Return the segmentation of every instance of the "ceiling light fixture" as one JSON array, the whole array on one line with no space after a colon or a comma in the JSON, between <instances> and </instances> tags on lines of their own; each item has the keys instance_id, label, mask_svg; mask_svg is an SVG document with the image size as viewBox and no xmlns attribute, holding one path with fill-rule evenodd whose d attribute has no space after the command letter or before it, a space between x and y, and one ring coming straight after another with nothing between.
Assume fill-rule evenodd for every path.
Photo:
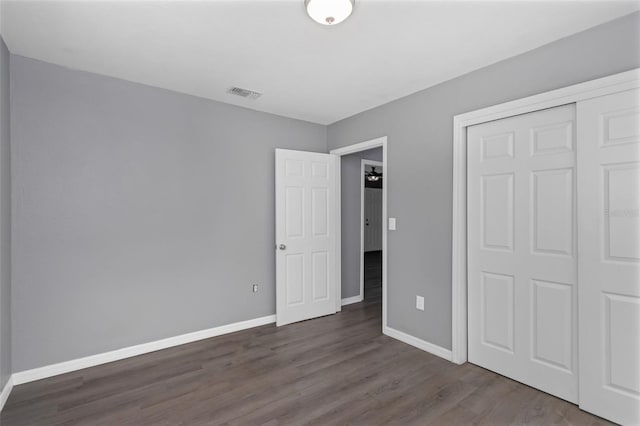
<instances>
[{"instance_id":1,"label":"ceiling light fixture","mask_svg":"<svg viewBox=\"0 0 640 426\"><path fill-rule=\"evenodd\" d=\"M375 171L375 165L369 173L366 173L366 179L370 182L376 182L382 178L382 174Z\"/></svg>"},{"instance_id":2,"label":"ceiling light fixture","mask_svg":"<svg viewBox=\"0 0 640 426\"><path fill-rule=\"evenodd\" d=\"M315 21L321 24L330 26L338 24L348 18L352 12L354 4L354 0L305 0L305 5L308 15Z\"/></svg>"}]
</instances>

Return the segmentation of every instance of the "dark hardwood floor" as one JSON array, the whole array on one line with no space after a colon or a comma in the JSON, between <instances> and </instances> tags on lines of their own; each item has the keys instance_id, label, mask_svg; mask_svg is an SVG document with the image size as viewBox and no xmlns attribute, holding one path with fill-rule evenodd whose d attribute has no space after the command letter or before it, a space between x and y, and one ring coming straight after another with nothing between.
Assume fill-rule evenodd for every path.
<instances>
[{"instance_id":1,"label":"dark hardwood floor","mask_svg":"<svg viewBox=\"0 0 640 426\"><path fill-rule=\"evenodd\" d=\"M374 303L379 304L381 310L382 292L382 251L375 251L371 252L365 252L364 257L364 290L365 302Z\"/></svg>"},{"instance_id":2,"label":"dark hardwood floor","mask_svg":"<svg viewBox=\"0 0 640 426\"><path fill-rule=\"evenodd\" d=\"M474 424L589 425L606 424L604 420L581 411L574 405L470 364L458 366L381 334L381 307L380 274L374 262L367 267L368 276L364 302L347 306L338 314L278 328L269 325L164 350L15 387L0 417L1 426L24 425L256 425L345 424L368 425L387 424L410 425L416 424L453 425Z\"/></svg>"}]
</instances>

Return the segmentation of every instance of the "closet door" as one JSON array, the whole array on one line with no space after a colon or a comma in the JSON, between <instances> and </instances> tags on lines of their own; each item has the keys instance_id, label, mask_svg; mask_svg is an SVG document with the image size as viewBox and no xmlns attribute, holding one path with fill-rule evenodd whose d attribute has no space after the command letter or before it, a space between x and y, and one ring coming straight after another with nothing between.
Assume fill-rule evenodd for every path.
<instances>
[{"instance_id":1,"label":"closet door","mask_svg":"<svg viewBox=\"0 0 640 426\"><path fill-rule=\"evenodd\" d=\"M577 358L577 277L575 202L575 105L571 104L468 127L468 299L469 361L572 402L578 401Z\"/></svg>"},{"instance_id":2,"label":"closet door","mask_svg":"<svg viewBox=\"0 0 640 426\"><path fill-rule=\"evenodd\" d=\"M640 127L639 90L632 90L577 103L578 135L579 147L577 156L578 176L580 314L579 318L580 336L580 408L622 424L640 424L640 185Z\"/></svg>"}]
</instances>

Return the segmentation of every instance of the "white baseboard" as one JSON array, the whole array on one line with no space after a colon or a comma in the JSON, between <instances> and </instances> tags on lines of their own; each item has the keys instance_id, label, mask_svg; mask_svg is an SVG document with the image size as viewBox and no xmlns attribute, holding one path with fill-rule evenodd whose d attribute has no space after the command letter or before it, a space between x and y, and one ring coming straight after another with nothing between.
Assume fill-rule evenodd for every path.
<instances>
[{"instance_id":1,"label":"white baseboard","mask_svg":"<svg viewBox=\"0 0 640 426\"><path fill-rule=\"evenodd\" d=\"M262 317L234 323L199 331L185 334L151 342L90 356L15 373L12 375L13 385L18 385L66 373L111 362L188 343L272 323L276 320L275 315Z\"/></svg>"},{"instance_id":2,"label":"white baseboard","mask_svg":"<svg viewBox=\"0 0 640 426\"><path fill-rule=\"evenodd\" d=\"M12 390L13 386L13 378L11 375L4 387L0 393L0 410L1 412Z\"/></svg>"},{"instance_id":3,"label":"white baseboard","mask_svg":"<svg viewBox=\"0 0 640 426\"><path fill-rule=\"evenodd\" d=\"M410 335L387 326L383 327L383 333L386 335L401 341L417 348L450 361L452 361L452 354L451 350L442 347L420 339Z\"/></svg>"},{"instance_id":4,"label":"white baseboard","mask_svg":"<svg viewBox=\"0 0 640 426\"><path fill-rule=\"evenodd\" d=\"M351 297L347 298L343 298L341 301L341 305L343 306L355 303L361 302L363 299L363 297L359 295L358 295Z\"/></svg>"}]
</instances>

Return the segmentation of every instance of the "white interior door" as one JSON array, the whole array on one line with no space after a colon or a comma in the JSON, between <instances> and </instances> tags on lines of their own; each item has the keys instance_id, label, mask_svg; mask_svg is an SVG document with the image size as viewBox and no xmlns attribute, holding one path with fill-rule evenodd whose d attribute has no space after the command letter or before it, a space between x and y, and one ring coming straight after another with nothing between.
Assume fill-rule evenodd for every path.
<instances>
[{"instance_id":1,"label":"white interior door","mask_svg":"<svg viewBox=\"0 0 640 426\"><path fill-rule=\"evenodd\" d=\"M577 354L577 285L575 187L575 105L567 105L468 127L468 136L468 355L469 361L572 402L578 401Z\"/></svg>"},{"instance_id":2,"label":"white interior door","mask_svg":"<svg viewBox=\"0 0 640 426\"><path fill-rule=\"evenodd\" d=\"M337 181L336 177L338 161L338 157L334 155L299 151L276 149L276 308L277 326L334 313L337 305L336 266Z\"/></svg>"},{"instance_id":3,"label":"white interior door","mask_svg":"<svg viewBox=\"0 0 640 426\"><path fill-rule=\"evenodd\" d=\"M579 150L578 163L580 311L580 408L625 425L640 424L640 152L640 125L639 90L633 90L584 101L577 104Z\"/></svg>"},{"instance_id":4,"label":"white interior door","mask_svg":"<svg viewBox=\"0 0 640 426\"><path fill-rule=\"evenodd\" d=\"M364 250L365 252L382 250L382 188L364 188Z\"/></svg>"}]
</instances>

